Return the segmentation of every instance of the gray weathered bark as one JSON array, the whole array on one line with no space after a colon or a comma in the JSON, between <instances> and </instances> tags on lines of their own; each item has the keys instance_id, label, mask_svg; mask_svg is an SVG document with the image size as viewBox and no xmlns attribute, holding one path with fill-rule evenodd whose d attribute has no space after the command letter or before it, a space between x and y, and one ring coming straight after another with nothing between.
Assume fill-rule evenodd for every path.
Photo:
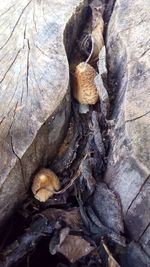
<instances>
[{"instance_id":1,"label":"gray weathered bark","mask_svg":"<svg viewBox=\"0 0 150 267\"><path fill-rule=\"evenodd\" d=\"M149 236L150 226L150 161L150 37L150 5L149 0L144 1L140 0L130 0L126 1L122 0L116 0L112 16L108 26L107 39L107 60L109 76L109 84L112 91L116 96L114 103L114 111L112 117L115 121L115 126L112 130L110 135L111 141L111 149L109 153L109 162L105 179L109 186L117 192L121 200L125 218L125 222L131 236L134 240L139 241L149 256L150 254L150 240Z\"/></svg>"},{"instance_id":2,"label":"gray weathered bark","mask_svg":"<svg viewBox=\"0 0 150 267\"><path fill-rule=\"evenodd\" d=\"M8 216L13 209L14 205L20 202L25 197L30 181L31 176L36 169L46 164L47 160L53 156L63 136L68 119L70 110L69 79L69 68L64 43L69 54L76 36L83 12L83 7L87 1L79 0L23 0L19 1L13 0L5 0L0 5L0 19L1 23L0 30L0 88L1 92L0 97L0 168L0 224Z\"/></svg>"}]
</instances>

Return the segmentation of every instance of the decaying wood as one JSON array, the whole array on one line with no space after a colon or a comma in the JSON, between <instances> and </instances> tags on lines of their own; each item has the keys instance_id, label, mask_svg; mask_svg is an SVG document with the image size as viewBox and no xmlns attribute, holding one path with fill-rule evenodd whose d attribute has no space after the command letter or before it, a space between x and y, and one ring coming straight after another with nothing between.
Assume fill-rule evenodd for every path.
<instances>
[{"instance_id":1,"label":"decaying wood","mask_svg":"<svg viewBox=\"0 0 150 267\"><path fill-rule=\"evenodd\" d=\"M36 248L36 246L39 242L44 236L50 236L54 228L54 225L50 224L47 218L46 217L42 217L40 216L36 221L31 224L29 229L13 243L0 253L0 266L3 267L10 267L17 264L26 256L32 251Z\"/></svg>"},{"instance_id":2,"label":"decaying wood","mask_svg":"<svg viewBox=\"0 0 150 267\"><path fill-rule=\"evenodd\" d=\"M15 205L19 203L25 198L30 182L30 178L39 167L45 165L48 159L52 158L56 153L58 146L62 139L66 128L70 111L69 84L69 71L66 50L69 54L78 32L78 26L85 15L84 6L87 4L83 1L77 0L73 2L69 0L63 1L49 1L51 0L37 1L26 0L18 1L1 1L0 8L0 18L1 22L0 33L0 133L0 149L1 153L0 162L0 223L10 215ZM70 31L71 26L74 25L73 33L69 37Z\"/></svg>"},{"instance_id":3,"label":"decaying wood","mask_svg":"<svg viewBox=\"0 0 150 267\"><path fill-rule=\"evenodd\" d=\"M109 96L107 91L106 86L104 83L104 77L107 76L106 59L106 50L105 46L103 46L99 54L98 66L98 70L99 72L95 78L95 82L99 96L101 100L100 104L101 108L101 112L103 113L105 117L107 117L110 105Z\"/></svg>"},{"instance_id":4,"label":"decaying wood","mask_svg":"<svg viewBox=\"0 0 150 267\"><path fill-rule=\"evenodd\" d=\"M73 118L71 122L71 132L69 127L67 134L67 135L64 142L69 144L67 146L66 144L65 149L61 150L61 154L60 151L57 156L56 156L54 160L51 164L52 169L57 173L57 174L62 175L63 172L70 167L74 160L76 159L77 151L79 145L79 141L81 137L80 134L80 127L74 118ZM69 143L68 142L69 139ZM64 147L64 145L62 146Z\"/></svg>"},{"instance_id":5,"label":"decaying wood","mask_svg":"<svg viewBox=\"0 0 150 267\"><path fill-rule=\"evenodd\" d=\"M111 107L113 111L110 118L115 120L115 124L110 133L110 152L108 156L108 161L107 170L105 174L105 180L109 187L119 195L122 205L124 218L128 233L130 237L140 243L146 253L150 256L150 196L150 105L150 50L150 45L149 41L150 31L149 1L138 0L138 5L135 11L136 0L130 2L126 7L126 11L122 8L124 5L124 0L115 1L114 12L110 20L106 39L107 63L109 74L108 83L109 81L109 92L112 96ZM150 266L149 262L146 264L141 264L140 259L138 264L132 262L129 266ZM122 21L128 21L128 25L132 25L132 27L127 28L126 22L122 24ZM137 13L138 15L138 21L142 21L137 27ZM147 18L145 23L143 18ZM141 35L142 40L138 39Z\"/></svg>"},{"instance_id":6,"label":"decaying wood","mask_svg":"<svg viewBox=\"0 0 150 267\"><path fill-rule=\"evenodd\" d=\"M116 154L112 160L112 164L118 164L118 171L108 173L105 182L103 179L106 168L107 160L107 144L106 140L107 130L107 124L106 119L109 109L109 99L104 77L107 71L106 66L106 53L104 45L100 54L99 51L103 44L103 24L102 17L98 17L103 9L92 9L92 25L88 29L91 33L87 32L83 45L80 49L86 49L84 56L88 57L87 61L92 64L96 59L99 53L99 60L98 67L99 73L95 79L95 82L100 99L100 104L90 107L85 114L78 114L79 105L73 101L71 106L76 107L72 125L54 161L49 164L56 173L60 174L61 190L56 192L50 188L51 193L55 193L54 198L47 201L44 205L40 203L36 203L34 213L31 214L35 220L21 237L17 238L14 242L3 250L0 255L0 266L5 267L10 267L14 264L18 264L23 258L36 248L36 246L44 236L49 236L49 251L53 254L59 252L66 256L71 262L75 262L83 256L87 255L91 250L90 242L94 244L93 248L99 248L102 244L108 256L108 266L113 267L142 266L146 267L150 265L148 254L149 252L148 244L149 222L149 217L146 210L148 208L149 174L146 177L144 182L140 181L141 186L132 201L128 202L128 196L121 205L120 199L113 190L106 185L106 181L109 183L112 188L116 187L119 193L118 180L113 180L122 170L120 167L120 155ZM23 48L26 53L27 65L26 78L27 100L30 93L28 90L30 86L31 71L30 64L32 61L32 44L29 38L28 23L24 31L24 44ZM18 159L22 170L22 161L15 145L14 136L14 126L17 115L24 107L22 106L24 95L22 93L21 106L17 102L14 110L13 121L10 126L9 131L12 152ZM134 121L138 126L137 119L142 119L147 123L145 115L137 117L125 114L126 119L125 123L130 125ZM127 236L127 246L124 230L122 206L126 212L125 219L126 225L130 230L130 236ZM15 63L20 57L22 52L20 49L12 65L4 75L1 81L3 85L10 70ZM147 216L139 216L137 222L138 227L136 228L134 214L143 214L143 210ZM141 245L131 241L132 235ZM119 149L126 146L126 142L122 142ZM129 134L133 130L128 126ZM30 1L25 8L26 10L32 1ZM48 49L44 53L44 59L46 53L47 58ZM142 174L148 170L147 165ZM102 241L106 239L108 246ZM10 39L15 36L15 29L14 32ZM124 195L124 189L119 185ZM119 261L115 261L116 257L117 254ZM88 262L87 266L93 266L93 265ZM55 186L54 190L58 190L58 186ZM5 122L5 116L1 123ZM102 265L104 265L102 257L101 259ZM129 181L126 178L125 184ZM136 147L133 146L137 154ZM143 249L146 251L147 255L144 253ZM91 45L92 41L92 49L90 52ZM112 49L111 43L109 49ZM7 40L5 44L7 48ZM148 110L146 114L150 114ZM121 261L123 265L119 264ZM39 47L36 48L40 51Z\"/></svg>"},{"instance_id":7,"label":"decaying wood","mask_svg":"<svg viewBox=\"0 0 150 267\"><path fill-rule=\"evenodd\" d=\"M119 199L113 191L108 188L106 184L101 182L101 183L98 184L93 197L92 205L97 215L103 224L114 231L115 232L119 234L120 233L124 233L123 215L122 212L120 201ZM99 205L101 205L101 208L99 208Z\"/></svg>"},{"instance_id":8,"label":"decaying wood","mask_svg":"<svg viewBox=\"0 0 150 267\"><path fill-rule=\"evenodd\" d=\"M98 120L98 113L95 111L93 111L92 114L92 127L94 138L95 143L99 152L102 157L105 157L105 150L104 143L102 137L101 131Z\"/></svg>"}]
</instances>

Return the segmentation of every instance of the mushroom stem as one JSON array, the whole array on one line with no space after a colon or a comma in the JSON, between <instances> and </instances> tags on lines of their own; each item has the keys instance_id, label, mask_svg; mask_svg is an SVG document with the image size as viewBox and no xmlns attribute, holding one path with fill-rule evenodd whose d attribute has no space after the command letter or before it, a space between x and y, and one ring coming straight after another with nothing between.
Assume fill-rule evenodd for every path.
<instances>
[{"instance_id":1,"label":"mushroom stem","mask_svg":"<svg viewBox=\"0 0 150 267\"><path fill-rule=\"evenodd\" d=\"M85 62L88 63L90 60L92 56L94 49L94 39L91 34L90 34L92 45L91 51L88 57Z\"/></svg>"},{"instance_id":2,"label":"mushroom stem","mask_svg":"<svg viewBox=\"0 0 150 267\"><path fill-rule=\"evenodd\" d=\"M79 104L79 113L82 114L87 114L85 113L89 112L89 105L87 104Z\"/></svg>"}]
</instances>

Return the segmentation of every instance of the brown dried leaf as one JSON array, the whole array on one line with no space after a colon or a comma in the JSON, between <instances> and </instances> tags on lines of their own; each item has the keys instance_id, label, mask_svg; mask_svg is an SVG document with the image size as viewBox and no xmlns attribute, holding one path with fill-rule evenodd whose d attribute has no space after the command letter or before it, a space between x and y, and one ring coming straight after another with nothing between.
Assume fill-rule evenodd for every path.
<instances>
[{"instance_id":1,"label":"brown dried leaf","mask_svg":"<svg viewBox=\"0 0 150 267\"><path fill-rule=\"evenodd\" d=\"M113 257L105 243L103 243L103 246L105 250L108 255L108 267L121 267Z\"/></svg>"},{"instance_id":2,"label":"brown dried leaf","mask_svg":"<svg viewBox=\"0 0 150 267\"><path fill-rule=\"evenodd\" d=\"M108 259L108 267L121 267L111 255Z\"/></svg>"},{"instance_id":3,"label":"brown dried leaf","mask_svg":"<svg viewBox=\"0 0 150 267\"><path fill-rule=\"evenodd\" d=\"M82 257L87 255L95 248L89 244L91 243L89 243L81 237L79 236L68 235L58 249L58 253L59 252L65 256L69 261L73 263L75 262Z\"/></svg>"},{"instance_id":4,"label":"brown dried leaf","mask_svg":"<svg viewBox=\"0 0 150 267\"><path fill-rule=\"evenodd\" d=\"M35 198L39 200L41 202L45 202L50 197L52 197L55 191L59 190L60 186L59 180L55 173L49 169L41 169L35 176L33 180L32 188L32 192L33 192Z\"/></svg>"},{"instance_id":5,"label":"brown dried leaf","mask_svg":"<svg viewBox=\"0 0 150 267\"><path fill-rule=\"evenodd\" d=\"M64 212L64 220L66 223L68 225L75 229L79 228L77 229L79 229L81 224L81 216L79 211L78 208L73 208L72 210Z\"/></svg>"},{"instance_id":6,"label":"brown dried leaf","mask_svg":"<svg viewBox=\"0 0 150 267\"><path fill-rule=\"evenodd\" d=\"M48 209L47 209L41 213L44 215L48 218L49 221L58 221L59 219L65 222L71 229L75 230L79 230L82 222L81 223L81 218L80 213L78 208L73 208L69 210L66 211L64 210L52 208Z\"/></svg>"},{"instance_id":7,"label":"brown dried leaf","mask_svg":"<svg viewBox=\"0 0 150 267\"><path fill-rule=\"evenodd\" d=\"M68 235L70 231L70 228L68 227L64 227L66 228L62 228L59 233L57 230L52 237L49 244L49 250L52 255L55 255L58 251L61 245Z\"/></svg>"}]
</instances>

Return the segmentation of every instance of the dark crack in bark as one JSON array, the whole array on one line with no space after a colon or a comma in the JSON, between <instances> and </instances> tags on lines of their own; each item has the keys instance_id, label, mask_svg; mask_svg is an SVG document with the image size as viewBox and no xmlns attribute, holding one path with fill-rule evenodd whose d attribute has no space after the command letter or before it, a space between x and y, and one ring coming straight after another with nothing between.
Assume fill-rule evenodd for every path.
<instances>
[{"instance_id":1,"label":"dark crack in bark","mask_svg":"<svg viewBox=\"0 0 150 267\"><path fill-rule=\"evenodd\" d=\"M141 115L141 116L136 117L132 119L126 120L125 123L135 121L145 116L150 113L150 111L146 112L146 113Z\"/></svg>"},{"instance_id":2,"label":"dark crack in bark","mask_svg":"<svg viewBox=\"0 0 150 267\"><path fill-rule=\"evenodd\" d=\"M150 177L149 175L145 180L143 184L141 186L138 192L131 202L126 212L126 216L128 213L128 212L130 209L132 205L137 198L141 192L143 188L149 179Z\"/></svg>"},{"instance_id":3,"label":"dark crack in bark","mask_svg":"<svg viewBox=\"0 0 150 267\"><path fill-rule=\"evenodd\" d=\"M24 12L29 5L32 1L33 0L30 0L28 3L23 9L15 24L12 31L10 35L3 45L4 46L0 47L0 50L2 50L7 44L11 38L20 20Z\"/></svg>"},{"instance_id":4,"label":"dark crack in bark","mask_svg":"<svg viewBox=\"0 0 150 267\"><path fill-rule=\"evenodd\" d=\"M15 151L13 144L13 140L12 135L10 135L11 141L11 146L13 154L15 155L18 160L19 161L21 170L23 182L25 189L26 192L27 190L27 186L25 181L25 177L24 173L23 166L22 162L20 158Z\"/></svg>"},{"instance_id":5,"label":"dark crack in bark","mask_svg":"<svg viewBox=\"0 0 150 267\"><path fill-rule=\"evenodd\" d=\"M9 71L17 59L18 56L21 50L21 48L17 53L15 57L11 63L9 67L5 73L3 77L0 81L0 83L2 83L6 76Z\"/></svg>"}]
</instances>

